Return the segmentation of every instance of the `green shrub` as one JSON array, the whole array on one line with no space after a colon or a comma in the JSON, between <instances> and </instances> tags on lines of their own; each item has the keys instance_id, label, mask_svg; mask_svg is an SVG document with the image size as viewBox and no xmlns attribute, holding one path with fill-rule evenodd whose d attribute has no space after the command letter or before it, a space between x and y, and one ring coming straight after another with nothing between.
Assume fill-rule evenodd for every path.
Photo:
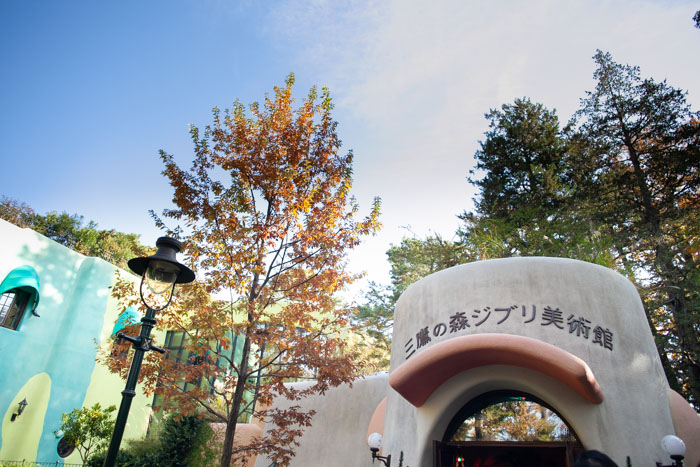
<instances>
[{"instance_id":1,"label":"green shrub","mask_svg":"<svg viewBox=\"0 0 700 467\"><path fill-rule=\"evenodd\" d=\"M114 428L115 422L112 418L112 413L116 411L116 406L113 405L103 409L98 402L91 407L84 407L74 410L67 414L62 413L62 422L60 430L67 445L75 447L84 463L89 459L91 450L98 450L107 446L111 437ZM59 434L58 429L53 433Z\"/></svg>"},{"instance_id":2,"label":"green shrub","mask_svg":"<svg viewBox=\"0 0 700 467\"><path fill-rule=\"evenodd\" d=\"M207 422L194 416L184 417L170 416L154 427L153 434L144 440L130 440L119 452L116 463L119 467L202 467L214 464L216 453L207 444L212 435L212 431ZM106 455L106 451L101 451L90 457L85 467L102 467Z\"/></svg>"},{"instance_id":3,"label":"green shrub","mask_svg":"<svg viewBox=\"0 0 700 467\"><path fill-rule=\"evenodd\" d=\"M139 464L133 464L133 457L130 452L123 449L120 449L117 455L115 464L121 467L134 467ZM107 451L98 451L88 459L88 461L83 465L86 467L102 467L104 463L107 453ZM141 467L147 467L142 465L141 465Z\"/></svg>"},{"instance_id":4,"label":"green shrub","mask_svg":"<svg viewBox=\"0 0 700 467\"><path fill-rule=\"evenodd\" d=\"M126 450L131 457L131 463L129 467L146 466L158 466L161 447L160 446L160 440L155 436L150 436L143 440L128 440Z\"/></svg>"},{"instance_id":5,"label":"green shrub","mask_svg":"<svg viewBox=\"0 0 700 467\"><path fill-rule=\"evenodd\" d=\"M206 467L217 464L217 462L220 452L209 444L212 439L214 434L214 433L208 422L202 421L188 459L188 465L191 467Z\"/></svg>"},{"instance_id":6,"label":"green shrub","mask_svg":"<svg viewBox=\"0 0 700 467\"><path fill-rule=\"evenodd\" d=\"M160 442L160 452L159 461L161 466L168 467L187 467L190 463L190 456L195 450L197 455L191 456L196 459L202 456L201 448L206 445L207 435L211 431L207 422L195 416L179 417L171 416L164 420L159 436Z\"/></svg>"}]
</instances>

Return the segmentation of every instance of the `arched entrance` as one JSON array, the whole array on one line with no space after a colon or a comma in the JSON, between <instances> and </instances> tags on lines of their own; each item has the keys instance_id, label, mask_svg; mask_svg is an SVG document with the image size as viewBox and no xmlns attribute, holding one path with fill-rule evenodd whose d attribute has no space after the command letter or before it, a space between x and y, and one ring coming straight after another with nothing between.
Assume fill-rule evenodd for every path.
<instances>
[{"instance_id":1,"label":"arched entrance","mask_svg":"<svg viewBox=\"0 0 700 467\"><path fill-rule=\"evenodd\" d=\"M434 441L434 467L537 467L541 466L570 467L576 456L583 448L575 432L557 411L535 396L521 391L497 390L485 393L471 400L458 411L447 426L442 441Z\"/></svg>"},{"instance_id":2,"label":"arched entrance","mask_svg":"<svg viewBox=\"0 0 700 467\"><path fill-rule=\"evenodd\" d=\"M602 404L604 397L593 372L582 359L556 346L530 337L496 333L483 333L454 337L425 349L393 370L389 378L389 384L403 399L417 409L416 416L422 431L416 438L420 440L419 457L422 465L443 465L435 460L436 453L445 451L435 447L435 440L444 447L444 436L451 421L468 403L487 393L508 389L516 391L537 403L547 400L545 407L557 407L560 414L564 412L577 428L590 414L590 406ZM548 464L566 466L566 462ZM523 448L523 441L515 447ZM568 449L564 443L559 449ZM499 443L514 443L506 440ZM500 449L506 444L499 444Z\"/></svg>"},{"instance_id":3,"label":"arched entrance","mask_svg":"<svg viewBox=\"0 0 700 467\"><path fill-rule=\"evenodd\" d=\"M632 465L648 465L668 461L658 443L667 433L680 432L669 409L668 385L637 290L625 277L597 265L559 258L508 258L466 264L432 274L411 285L397 301L394 316L393 342L384 428L383 452L395 458L404 452L404 465L424 467L434 465L434 442L442 443L448 426L457 412L469 402L491 391L510 389L536 396L563 415L587 449L597 449L607 454L619 465L624 465L629 456Z\"/></svg>"}]
</instances>

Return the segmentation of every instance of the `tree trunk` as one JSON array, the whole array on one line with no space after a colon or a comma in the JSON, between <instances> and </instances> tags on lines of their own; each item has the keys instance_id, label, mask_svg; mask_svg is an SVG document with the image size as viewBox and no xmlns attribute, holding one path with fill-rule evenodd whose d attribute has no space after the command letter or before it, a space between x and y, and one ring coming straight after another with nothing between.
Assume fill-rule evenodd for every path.
<instances>
[{"instance_id":1,"label":"tree trunk","mask_svg":"<svg viewBox=\"0 0 700 467\"><path fill-rule=\"evenodd\" d=\"M680 361L687 379L686 397L692 396L694 405L700 403L700 366L697 359L700 354L700 343L692 325L688 323L688 316L689 312L685 298L686 293L679 279L681 272L673 265L672 256L665 244L661 242L656 251L657 258L656 262L665 287L668 299L667 303L670 309L674 324L673 333L677 338L681 353L685 354Z\"/></svg>"},{"instance_id":2,"label":"tree trunk","mask_svg":"<svg viewBox=\"0 0 700 467\"><path fill-rule=\"evenodd\" d=\"M682 275L673 262L673 253L664 239L664 234L661 224L661 216L658 208L654 203L648 184L647 177L643 170L638 152L632 141L628 130L620 117L624 140L634 171L635 177L641 196L641 203L646 226L654 241L655 265L668 299L666 303L668 304L674 325L672 332L676 335L679 345L686 357L680 359L686 373L688 386L686 397L691 394L696 404L700 399L700 368L695 359L700 354L698 340L693 327L688 325L686 317L688 312L685 299L685 294L680 282ZM674 378L669 378L670 383L677 379L674 374ZM662 354L662 363L665 358Z\"/></svg>"},{"instance_id":3,"label":"tree trunk","mask_svg":"<svg viewBox=\"0 0 700 467\"><path fill-rule=\"evenodd\" d=\"M481 430L482 418L482 414L483 413L479 412L475 415L475 439L480 441L483 437L482 428Z\"/></svg>"},{"instance_id":4,"label":"tree trunk","mask_svg":"<svg viewBox=\"0 0 700 467\"><path fill-rule=\"evenodd\" d=\"M662 366L670 387L675 391L682 394L682 387L668 357L666 349L650 316L650 311L645 308L645 312L654 340L657 350L659 354Z\"/></svg>"},{"instance_id":5,"label":"tree trunk","mask_svg":"<svg viewBox=\"0 0 700 467\"><path fill-rule=\"evenodd\" d=\"M248 328L246 335L242 352L241 363L239 369L239 375L235 390L231 409L228 416L223 446L223 451L221 459L221 467L230 467L234 443L234 439L238 416L243 402L243 397L248 370L248 363L251 343L248 334L252 331Z\"/></svg>"}]
</instances>

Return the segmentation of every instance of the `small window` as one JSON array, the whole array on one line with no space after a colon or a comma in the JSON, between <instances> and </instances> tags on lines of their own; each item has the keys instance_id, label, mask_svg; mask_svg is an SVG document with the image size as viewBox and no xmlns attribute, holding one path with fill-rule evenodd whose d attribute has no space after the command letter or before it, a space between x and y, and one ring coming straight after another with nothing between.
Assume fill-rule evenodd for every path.
<instances>
[{"instance_id":1,"label":"small window","mask_svg":"<svg viewBox=\"0 0 700 467\"><path fill-rule=\"evenodd\" d=\"M57 453L61 458L65 458L71 455L74 451L75 450L75 446L71 446L66 442L65 437L64 437L60 439L60 440L57 447Z\"/></svg>"},{"instance_id":2,"label":"small window","mask_svg":"<svg viewBox=\"0 0 700 467\"><path fill-rule=\"evenodd\" d=\"M19 328L26 310L38 317L36 310L39 300L39 277L35 270L30 266L21 266L10 271L0 284L0 327L16 330Z\"/></svg>"},{"instance_id":3,"label":"small window","mask_svg":"<svg viewBox=\"0 0 700 467\"><path fill-rule=\"evenodd\" d=\"M16 330L18 327L25 310L27 304L29 300L29 294L19 289L16 289L2 294L0 297L0 326L11 329Z\"/></svg>"}]
</instances>

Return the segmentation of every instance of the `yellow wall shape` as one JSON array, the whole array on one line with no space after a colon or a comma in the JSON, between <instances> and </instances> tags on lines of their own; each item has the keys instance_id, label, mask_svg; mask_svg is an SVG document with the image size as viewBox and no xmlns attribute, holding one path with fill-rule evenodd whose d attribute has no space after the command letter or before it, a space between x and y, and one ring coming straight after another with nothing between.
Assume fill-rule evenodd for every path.
<instances>
[{"instance_id":1,"label":"yellow wall shape","mask_svg":"<svg viewBox=\"0 0 700 467\"><path fill-rule=\"evenodd\" d=\"M2 420L2 444L0 450L0 460L25 460L29 462L35 462L40 441L43 430L44 419L48 406L51 390L51 379L47 373L39 373L28 380L13 399ZM12 422L11 420L12 414L16 412L19 404L24 398L28 403L23 413Z\"/></svg>"}]
</instances>

